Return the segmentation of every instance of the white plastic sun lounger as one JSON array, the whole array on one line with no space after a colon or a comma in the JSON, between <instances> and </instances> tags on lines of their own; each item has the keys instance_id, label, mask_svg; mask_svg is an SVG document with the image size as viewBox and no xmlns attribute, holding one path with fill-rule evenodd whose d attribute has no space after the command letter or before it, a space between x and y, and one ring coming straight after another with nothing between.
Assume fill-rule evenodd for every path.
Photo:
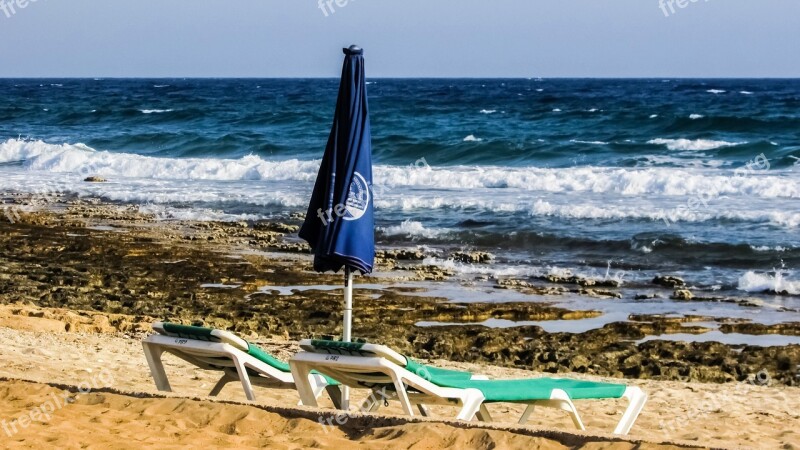
<instances>
[{"instance_id":1,"label":"white plastic sun lounger","mask_svg":"<svg viewBox=\"0 0 800 450\"><path fill-rule=\"evenodd\" d=\"M468 372L450 371L420 364L384 346L369 344L313 340L301 341L302 351L289 360L295 380L305 380L314 370L353 388L369 389L373 392L362 406L362 411L374 411L383 403L393 400L399 401L405 414L414 416L412 405L417 406L422 415L429 415L426 403L461 407L455 419L468 421L476 417L480 420L491 421L491 417L485 405L489 403L518 403L528 405L517 423L524 424L534 411L535 406L558 408L567 412L578 429L586 430L573 401L577 400L626 398L629 404L613 433L627 434L643 409L647 395L637 387L611 383L605 383L559 378L535 378L515 380L489 380L472 378ZM313 385L303 381L296 383L302 403L308 406L317 406Z\"/></svg>"},{"instance_id":2,"label":"white plastic sun lounger","mask_svg":"<svg viewBox=\"0 0 800 450\"><path fill-rule=\"evenodd\" d=\"M170 353L204 370L221 371L223 375L210 392L209 396L216 396L228 382L240 381L248 401L255 401L253 385L265 387L285 389L295 389L295 380L292 375L288 364L277 359L250 343L227 331L215 329L160 322L155 322L152 327L156 333L144 339L143 344L145 355L157 388L161 391L172 391L161 357L164 352ZM340 406L340 391L336 382L316 373L306 374L304 381L310 388L315 400L326 390L337 408Z\"/></svg>"}]
</instances>

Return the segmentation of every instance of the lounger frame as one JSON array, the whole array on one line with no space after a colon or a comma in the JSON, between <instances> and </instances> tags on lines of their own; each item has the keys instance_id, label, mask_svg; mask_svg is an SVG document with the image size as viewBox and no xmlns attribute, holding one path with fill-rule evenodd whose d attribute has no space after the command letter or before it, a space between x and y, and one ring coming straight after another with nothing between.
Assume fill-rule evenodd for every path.
<instances>
[{"instance_id":1,"label":"lounger frame","mask_svg":"<svg viewBox=\"0 0 800 450\"><path fill-rule=\"evenodd\" d=\"M431 413L426 406L435 404L461 407L455 419L468 421L474 418L484 421L492 421L491 415L485 405L483 393L479 389L441 387L406 369L404 364L398 364L395 351L383 356L357 356L341 354L330 354L302 351L294 356L289 362L295 380L306 380L312 370L326 375L351 388L372 389L372 394L363 402L361 412L371 412L377 410L381 404L391 400L399 401L405 414L414 417L414 405L424 417ZM576 428L586 430L572 399L564 390L553 388L550 399L514 402L528 405L517 422L525 424L537 406L561 409L569 414ZM646 394L638 387L628 386L621 397L628 400L628 406L613 433L628 434L643 408L647 398ZM309 406L317 406L314 386L310 383L304 381L296 383L302 404ZM384 388L388 383L393 386L392 395L387 395ZM367 344L373 349L391 349ZM311 345L304 341L306 350Z\"/></svg>"},{"instance_id":2,"label":"lounger frame","mask_svg":"<svg viewBox=\"0 0 800 450\"><path fill-rule=\"evenodd\" d=\"M163 353L169 353L202 369L223 372L222 376L210 392L210 396L217 396L225 385L231 382L240 381L246 397L250 401L257 400L252 386L285 389L296 389L295 380L291 374L277 369L259 360L228 343L206 341L155 334L144 339L143 346L146 359L158 390L168 392L172 391L162 360ZM315 399L327 391L338 408L340 393L338 387L329 385L323 376L318 374L308 374L304 380L305 384L309 386Z\"/></svg>"}]
</instances>

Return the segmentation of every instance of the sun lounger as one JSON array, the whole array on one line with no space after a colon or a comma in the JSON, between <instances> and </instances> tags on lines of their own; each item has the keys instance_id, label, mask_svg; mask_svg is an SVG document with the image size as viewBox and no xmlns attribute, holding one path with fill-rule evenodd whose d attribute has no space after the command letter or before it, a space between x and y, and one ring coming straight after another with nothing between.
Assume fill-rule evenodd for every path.
<instances>
[{"instance_id":1,"label":"sun lounger","mask_svg":"<svg viewBox=\"0 0 800 450\"><path fill-rule=\"evenodd\" d=\"M536 378L513 380L498 380L474 379L461 372L448 371L420 364L384 346L369 344L313 340L303 340L301 344L302 351L289 360L294 379L305 380L311 371L315 370L353 388L369 389L374 391L362 406L362 411L373 411L390 400L399 400L406 415L414 415L412 406L416 405L423 415L430 415L425 405L439 404L461 407L455 419L472 421L473 417L486 421L492 420L485 404L505 402L528 405L518 422L523 425L532 414L535 406L554 407L568 412L578 430L586 429L572 401L626 398L629 404L614 432L627 435L646 402L647 396L640 388L621 384L596 382L559 378ZM304 381L297 384L302 403L308 406L317 406L312 385Z\"/></svg>"},{"instance_id":2,"label":"sun lounger","mask_svg":"<svg viewBox=\"0 0 800 450\"><path fill-rule=\"evenodd\" d=\"M164 352L170 353L202 369L222 372L222 376L208 395L216 396L228 382L240 381L248 400L255 401L252 385L275 388L295 389L295 380L292 375L288 364L275 358L256 346L227 331L161 322L157 322L152 325L155 333L143 341L144 352L153 378L158 389L164 391L172 391L161 358ZM340 407L340 391L336 382L317 373L309 373L304 380L315 398L319 397L323 391L327 391L336 407Z\"/></svg>"}]
</instances>

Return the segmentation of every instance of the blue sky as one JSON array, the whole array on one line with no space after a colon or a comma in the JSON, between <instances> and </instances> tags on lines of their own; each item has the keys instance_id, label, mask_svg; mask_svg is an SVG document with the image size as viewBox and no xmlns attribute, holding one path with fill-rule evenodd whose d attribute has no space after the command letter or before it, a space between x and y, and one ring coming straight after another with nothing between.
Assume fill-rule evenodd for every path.
<instances>
[{"instance_id":1,"label":"blue sky","mask_svg":"<svg viewBox=\"0 0 800 450\"><path fill-rule=\"evenodd\" d=\"M320 8L317 0L111 0L40 0L0 12L0 77L30 76L121 77L254 77L339 76L342 46L355 42L364 47L369 77L800 77L800 0L643 0L348 0ZM0 0L7 3L27 0Z\"/></svg>"}]
</instances>

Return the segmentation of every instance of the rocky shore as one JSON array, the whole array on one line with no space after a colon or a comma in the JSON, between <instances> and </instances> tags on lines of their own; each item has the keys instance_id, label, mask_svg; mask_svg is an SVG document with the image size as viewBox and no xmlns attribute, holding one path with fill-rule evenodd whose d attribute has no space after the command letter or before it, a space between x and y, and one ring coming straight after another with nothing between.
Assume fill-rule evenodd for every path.
<instances>
[{"instance_id":1,"label":"rocky shore","mask_svg":"<svg viewBox=\"0 0 800 450\"><path fill-rule=\"evenodd\" d=\"M115 323L79 322L90 331L93 326L134 334L146 333L149 321L157 319L227 328L249 337L277 337L295 340L311 336L336 336L341 334L341 290L329 288L341 284L340 275L314 273L308 248L295 237L301 217L290 217L283 221L234 223L161 221L130 206L104 204L93 199L61 199L44 207L19 211L12 219L0 213L0 301L4 303L103 312L113 321L114 314L136 317ZM357 280L369 287L356 290L353 333L361 339L381 342L422 358L486 363L553 373L574 372L618 377L726 383L766 373L771 383L797 385L800 346L771 347L663 341L636 342L648 336L676 333L704 333L706 317L672 317L642 314L583 333L549 333L537 326L490 328L478 325L415 326L422 321L472 324L491 319L522 321L574 320L599 316L597 311L573 311L553 305L548 296L566 294L617 299L623 295L618 284L567 277L529 280L491 279L499 292L521 292L543 300L526 302L458 302L426 295L426 289L391 286L400 282L443 283L453 274L445 268L424 263L425 255L414 249L380 249L377 274ZM720 329L725 333L800 335L800 324L766 325L730 319ZM680 279L666 277L653 283L671 290L684 301L729 301L687 297ZM493 255L463 252L451 254L451 259L468 264L488 263ZM287 290L286 286L309 288Z\"/></svg>"}]
</instances>

